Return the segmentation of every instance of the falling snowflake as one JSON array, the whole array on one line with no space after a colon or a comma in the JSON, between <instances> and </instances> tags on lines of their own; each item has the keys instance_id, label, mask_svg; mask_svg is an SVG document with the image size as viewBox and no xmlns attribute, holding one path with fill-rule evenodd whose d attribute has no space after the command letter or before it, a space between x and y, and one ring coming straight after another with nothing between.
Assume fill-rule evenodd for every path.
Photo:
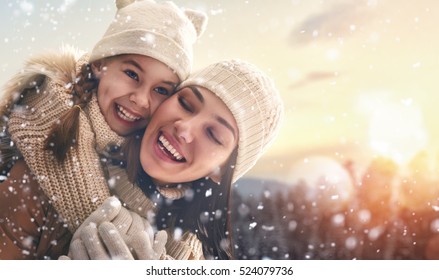
<instances>
[{"instance_id":1,"label":"falling snowflake","mask_svg":"<svg viewBox=\"0 0 439 280\"><path fill-rule=\"evenodd\" d=\"M24 12L29 15L33 12L34 8L34 5L31 3L27 1L22 1L20 4L20 9Z\"/></svg>"},{"instance_id":2,"label":"falling snowflake","mask_svg":"<svg viewBox=\"0 0 439 280\"><path fill-rule=\"evenodd\" d=\"M262 225L262 229L266 231L272 231L276 228L275 227L271 225L272 226Z\"/></svg>"},{"instance_id":3,"label":"falling snowflake","mask_svg":"<svg viewBox=\"0 0 439 280\"><path fill-rule=\"evenodd\" d=\"M430 224L430 228L432 232L439 232L439 219L434 219Z\"/></svg>"},{"instance_id":4,"label":"falling snowflake","mask_svg":"<svg viewBox=\"0 0 439 280\"><path fill-rule=\"evenodd\" d=\"M254 222L249 224L249 228L250 230L254 229L257 225L257 224L258 223Z\"/></svg>"},{"instance_id":5,"label":"falling snowflake","mask_svg":"<svg viewBox=\"0 0 439 280\"><path fill-rule=\"evenodd\" d=\"M145 37L140 37L140 41L141 40L148 44L149 45L153 46L155 42L156 39L154 35L150 33L147 33L143 36Z\"/></svg>"},{"instance_id":6,"label":"falling snowflake","mask_svg":"<svg viewBox=\"0 0 439 280\"><path fill-rule=\"evenodd\" d=\"M204 212L200 214L200 221L203 223L207 223L209 219L209 214L208 212Z\"/></svg>"},{"instance_id":7,"label":"falling snowflake","mask_svg":"<svg viewBox=\"0 0 439 280\"><path fill-rule=\"evenodd\" d=\"M345 247L350 250L352 250L356 248L357 244L358 243L356 238L353 236L349 237L345 240Z\"/></svg>"},{"instance_id":8,"label":"falling snowflake","mask_svg":"<svg viewBox=\"0 0 439 280\"><path fill-rule=\"evenodd\" d=\"M207 190L206 189L205 196L206 197L210 197L212 194L212 189L211 188Z\"/></svg>"},{"instance_id":9,"label":"falling snowflake","mask_svg":"<svg viewBox=\"0 0 439 280\"><path fill-rule=\"evenodd\" d=\"M174 240L179 241L181 239L183 232L183 230L181 229L182 228L176 227L174 231L174 232L173 236Z\"/></svg>"},{"instance_id":10,"label":"falling snowflake","mask_svg":"<svg viewBox=\"0 0 439 280\"><path fill-rule=\"evenodd\" d=\"M116 178L114 177L112 177L107 181L108 183L109 188L114 188L116 184Z\"/></svg>"}]
</instances>

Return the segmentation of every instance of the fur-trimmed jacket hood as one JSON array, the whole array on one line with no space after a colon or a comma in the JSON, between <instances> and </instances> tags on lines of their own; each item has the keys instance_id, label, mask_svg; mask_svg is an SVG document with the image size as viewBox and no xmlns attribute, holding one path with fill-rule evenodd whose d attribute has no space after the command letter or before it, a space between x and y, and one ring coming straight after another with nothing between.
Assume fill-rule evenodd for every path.
<instances>
[{"instance_id":1,"label":"fur-trimmed jacket hood","mask_svg":"<svg viewBox=\"0 0 439 280\"><path fill-rule=\"evenodd\" d=\"M61 161L57 160L52 152L45 148L45 142L56 124L72 107L72 94L75 80L83 65L88 64L88 56L72 48L66 47L57 52L50 52L30 58L24 68L7 83L6 90L3 97L1 111L6 117L2 118L3 122L3 130L14 143L13 148L19 151L40 185L72 232L110 195L103 169L101 165L99 153L111 144L120 145L125 139L112 131L101 112L95 95L93 95L85 108L81 109L78 119L78 128L79 132L75 147L68 150L65 160ZM2 165L8 164L7 155L2 148L0 156Z\"/></svg>"},{"instance_id":2,"label":"fur-trimmed jacket hood","mask_svg":"<svg viewBox=\"0 0 439 280\"><path fill-rule=\"evenodd\" d=\"M41 85L46 78L62 82L66 85L72 84L75 80L76 74L79 69L76 69L77 62L85 53L75 48L68 46L64 46L58 51L51 51L43 54L37 55L27 60L24 67L8 81L6 83L1 91L0 110L0 116L8 115L14 104L18 102L22 96L27 90L35 88Z\"/></svg>"}]
</instances>

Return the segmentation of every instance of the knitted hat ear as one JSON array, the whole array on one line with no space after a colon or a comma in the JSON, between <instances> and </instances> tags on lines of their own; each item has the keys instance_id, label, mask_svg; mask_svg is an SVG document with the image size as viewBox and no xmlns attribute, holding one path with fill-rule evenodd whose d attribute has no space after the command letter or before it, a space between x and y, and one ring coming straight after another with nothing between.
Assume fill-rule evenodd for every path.
<instances>
[{"instance_id":1,"label":"knitted hat ear","mask_svg":"<svg viewBox=\"0 0 439 280\"><path fill-rule=\"evenodd\" d=\"M197 37L200 37L204 32L206 28L208 19L205 13L190 9L185 9L185 11L184 12L191 22L192 22L197 33Z\"/></svg>"},{"instance_id":2,"label":"knitted hat ear","mask_svg":"<svg viewBox=\"0 0 439 280\"><path fill-rule=\"evenodd\" d=\"M117 10L114 20L110 24L101 40L99 40L93 49L90 56L90 62L117 55L128 54L144 55L155 59L163 63L176 72L180 80L185 80L191 71L193 60L193 45L201 34L205 27L207 20L207 16L201 12L191 11L187 12L172 2L168 1L156 2L152 0L144 0L140 1L128 0L116 0Z\"/></svg>"},{"instance_id":3,"label":"knitted hat ear","mask_svg":"<svg viewBox=\"0 0 439 280\"><path fill-rule=\"evenodd\" d=\"M134 0L116 0L116 6L118 10L123 8L133 3L134 2L136 1Z\"/></svg>"}]
</instances>

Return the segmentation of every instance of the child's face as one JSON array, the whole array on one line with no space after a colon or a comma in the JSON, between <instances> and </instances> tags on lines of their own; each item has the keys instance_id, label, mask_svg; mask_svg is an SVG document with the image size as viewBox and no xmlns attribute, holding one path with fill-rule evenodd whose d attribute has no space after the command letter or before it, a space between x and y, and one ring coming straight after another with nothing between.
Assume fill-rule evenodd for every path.
<instances>
[{"instance_id":1,"label":"child's face","mask_svg":"<svg viewBox=\"0 0 439 280\"><path fill-rule=\"evenodd\" d=\"M143 168L158 184L182 183L191 181L208 176L218 183L221 175L220 169L225 163L238 143L238 128L235 120L228 108L215 94L204 88L198 87L194 90L187 87L176 93L162 104L153 115L142 140L140 155L140 160Z\"/></svg>"},{"instance_id":2,"label":"child's face","mask_svg":"<svg viewBox=\"0 0 439 280\"><path fill-rule=\"evenodd\" d=\"M98 102L101 110L105 118L111 129L121 136L126 136L135 131L145 127L148 123L151 115L162 102L173 93L174 89L179 81L178 76L165 64L153 58L141 55L128 54L130 55L122 55L104 59L93 64L93 71L99 80L98 91Z\"/></svg>"}]
</instances>

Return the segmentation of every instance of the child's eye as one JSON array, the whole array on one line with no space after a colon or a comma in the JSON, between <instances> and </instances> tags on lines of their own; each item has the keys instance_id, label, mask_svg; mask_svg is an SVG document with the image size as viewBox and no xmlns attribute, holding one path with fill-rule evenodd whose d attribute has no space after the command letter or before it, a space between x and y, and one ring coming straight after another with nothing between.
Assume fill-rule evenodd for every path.
<instances>
[{"instance_id":1,"label":"child's eye","mask_svg":"<svg viewBox=\"0 0 439 280\"><path fill-rule=\"evenodd\" d=\"M207 131L208 137L217 144L220 145L222 145L221 141L219 141L219 140L216 136L213 129L212 128L208 128Z\"/></svg>"},{"instance_id":2,"label":"child's eye","mask_svg":"<svg viewBox=\"0 0 439 280\"><path fill-rule=\"evenodd\" d=\"M193 112L193 108L191 106L183 96L179 96L178 99L179 103L183 108L185 110L189 112Z\"/></svg>"},{"instance_id":3,"label":"child's eye","mask_svg":"<svg viewBox=\"0 0 439 280\"><path fill-rule=\"evenodd\" d=\"M124 71L126 75L132 79L137 80L135 81L139 81L139 77L138 77L137 73L131 70L126 70Z\"/></svg>"},{"instance_id":4,"label":"child's eye","mask_svg":"<svg viewBox=\"0 0 439 280\"><path fill-rule=\"evenodd\" d=\"M153 90L162 95L168 96L170 95L170 91L167 89L163 87L158 87Z\"/></svg>"}]
</instances>

